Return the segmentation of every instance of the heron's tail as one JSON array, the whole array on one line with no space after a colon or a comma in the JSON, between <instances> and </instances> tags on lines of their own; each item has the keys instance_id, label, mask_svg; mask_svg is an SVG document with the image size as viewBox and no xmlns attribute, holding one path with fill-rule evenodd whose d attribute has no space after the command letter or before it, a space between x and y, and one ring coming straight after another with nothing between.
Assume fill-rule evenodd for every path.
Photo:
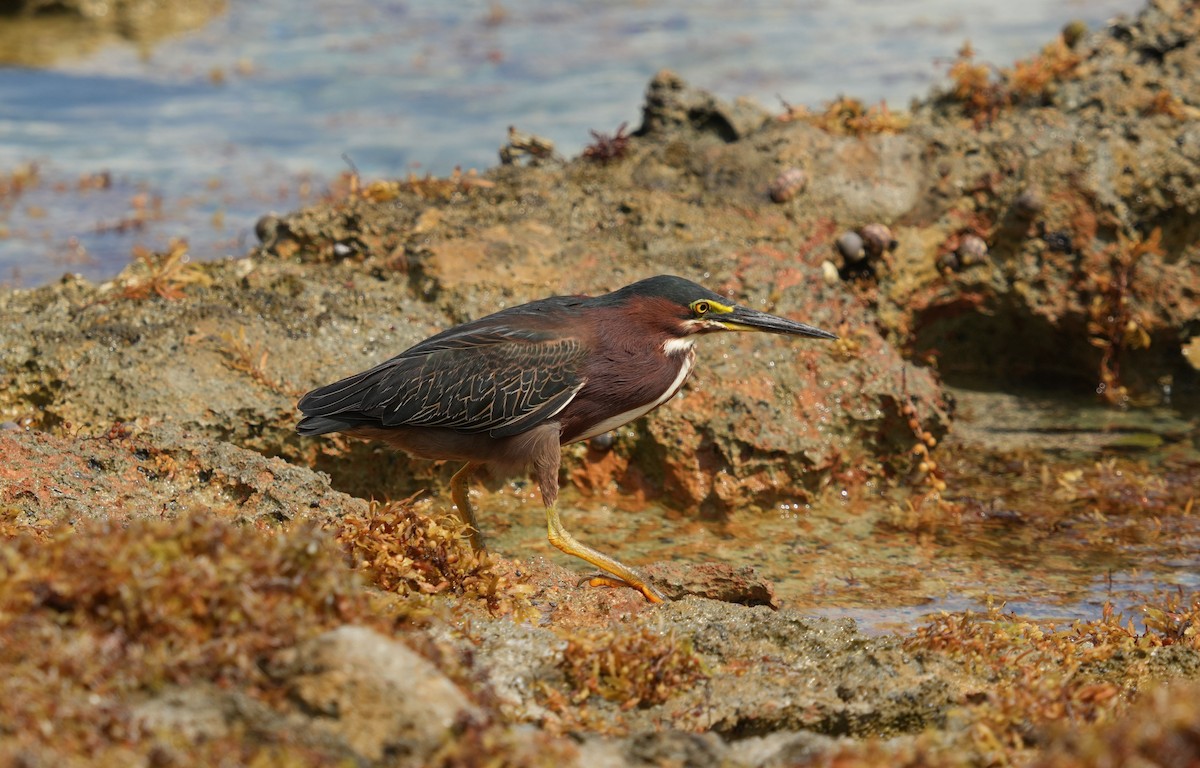
<instances>
[{"instance_id":1,"label":"heron's tail","mask_svg":"<svg viewBox=\"0 0 1200 768\"><path fill-rule=\"evenodd\" d=\"M297 406L304 416L297 425L298 434L312 436L341 431L377 421L362 414L363 402L382 374L383 366L353 375L334 383L312 390L302 397Z\"/></svg>"}]
</instances>

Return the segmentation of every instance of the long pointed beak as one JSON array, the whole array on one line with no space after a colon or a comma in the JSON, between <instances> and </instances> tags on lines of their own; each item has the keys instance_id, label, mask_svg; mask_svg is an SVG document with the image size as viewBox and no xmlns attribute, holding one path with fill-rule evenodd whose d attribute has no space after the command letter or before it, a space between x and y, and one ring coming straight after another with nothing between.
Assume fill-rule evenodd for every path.
<instances>
[{"instance_id":1,"label":"long pointed beak","mask_svg":"<svg viewBox=\"0 0 1200 768\"><path fill-rule=\"evenodd\" d=\"M730 331L751 331L790 335L806 336L825 339L837 339L836 335L809 325L797 322L778 316L737 305L732 312L714 319Z\"/></svg>"}]
</instances>

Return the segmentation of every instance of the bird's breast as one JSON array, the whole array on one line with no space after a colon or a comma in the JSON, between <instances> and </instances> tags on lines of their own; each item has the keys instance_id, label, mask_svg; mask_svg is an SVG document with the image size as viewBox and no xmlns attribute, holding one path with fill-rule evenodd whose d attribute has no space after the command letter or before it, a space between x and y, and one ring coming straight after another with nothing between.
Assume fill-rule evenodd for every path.
<instances>
[{"instance_id":1,"label":"bird's breast","mask_svg":"<svg viewBox=\"0 0 1200 768\"><path fill-rule=\"evenodd\" d=\"M668 350L664 344L663 354L643 363L634 376L610 377L606 380L604 372L600 372L595 383L591 379L572 413L564 414L564 443L581 441L609 431L628 423L664 404L679 391L694 367L695 351L690 342Z\"/></svg>"}]
</instances>

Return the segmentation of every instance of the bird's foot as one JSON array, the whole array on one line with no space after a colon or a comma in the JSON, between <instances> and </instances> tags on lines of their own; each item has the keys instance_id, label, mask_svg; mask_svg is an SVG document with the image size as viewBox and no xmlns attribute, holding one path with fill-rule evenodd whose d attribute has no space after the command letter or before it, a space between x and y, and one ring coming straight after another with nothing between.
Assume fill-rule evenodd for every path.
<instances>
[{"instance_id":1,"label":"bird's foot","mask_svg":"<svg viewBox=\"0 0 1200 768\"><path fill-rule=\"evenodd\" d=\"M632 588L641 592L649 602L659 604L666 602L666 598L652 586L645 582L637 583L626 581L611 575L603 574L597 574L580 579L578 585L586 583L593 587L615 587Z\"/></svg>"},{"instance_id":2,"label":"bird's foot","mask_svg":"<svg viewBox=\"0 0 1200 768\"><path fill-rule=\"evenodd\" d=\"M486 552L487 548L481 533L476 528L468 527L469 539L473 550L477 555Z\"/></svg>"}]
</instances>

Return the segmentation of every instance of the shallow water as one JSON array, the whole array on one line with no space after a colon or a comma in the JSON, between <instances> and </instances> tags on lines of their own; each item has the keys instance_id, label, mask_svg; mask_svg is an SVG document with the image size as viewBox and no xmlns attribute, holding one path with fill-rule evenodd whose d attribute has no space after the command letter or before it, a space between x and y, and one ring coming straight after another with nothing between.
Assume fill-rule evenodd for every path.
<instances>
[{"instance_id":1,"label":"shallow water","mask_svg":"<svg viewBox=\"0 0 1200 768\"><path fill-rule=\"evenodd\" d=\"M1095 28L1114 15L1142 7L1136 0L1018 0L999 4L977 0L915 0L824 3L813 0L738 3L625 0L562 5L544 0L453 3L343 0L243 2L195 32L141 50L117 46L43 70L0 68L0 175L37 168L23 192L0 195L0 284L34 286L72 270L96 279L111 276L128 262L133 245L162 248L172 236L187 238L194 259L241 255L253 241L253 222L267 210L286 211L317 199L350 160L368 179L492 166L510 125L553 139L564 154L575 154L590 140L589 129L611 132L624 122L636 128L644 88L655 71L666 67L725 98L747 96L774 110L786 102L816 106L842 93L901 107L936 84L956 51L968 37L983 60L1004 64L1034 53L1069 20L1079 18Z\"/></svg>"},{"instance_id":2,"label":"shallow water","mask_svg":"<svg viewBox=\"0 0 1200 768\"><path fill-rule=\"evenodd\" d=\"M1200 590L1200 499L1187 509L1200 483L1200 409L1119 411L1053 397L955 390L959 411L954 437L938 448L940 461L949 464L943 519L914 531L895 527L893 510L913 495L906 487L830 490L811 503L770 510L745 510L721 522L696 521L657 507L622 510L620 498L601 503L568 494L561 506L565 526L585 542L635 565L665 560L751 565L772 582L784 604L816 615L855 618L866 631L909 630L941 611L985 610L990 600L1035 620L1098 619L1106 602L1137 621L1139 605L1180 589L1185 595ZM531 487L480 497L480 521L492 546L513 557L547 556L584 574L587 565L556 552L546 543L541 505ZM1106 447L1099 435L1112 436L1132 428L1164 438L1155 450ZM1040 445L1039 435L1058 434L1058 443ZM988 433L1003 434L1004 446L987 443ZM1073 445L1061 436L1071 433L1081 436Z\"/></svg>"}]
</instances>

